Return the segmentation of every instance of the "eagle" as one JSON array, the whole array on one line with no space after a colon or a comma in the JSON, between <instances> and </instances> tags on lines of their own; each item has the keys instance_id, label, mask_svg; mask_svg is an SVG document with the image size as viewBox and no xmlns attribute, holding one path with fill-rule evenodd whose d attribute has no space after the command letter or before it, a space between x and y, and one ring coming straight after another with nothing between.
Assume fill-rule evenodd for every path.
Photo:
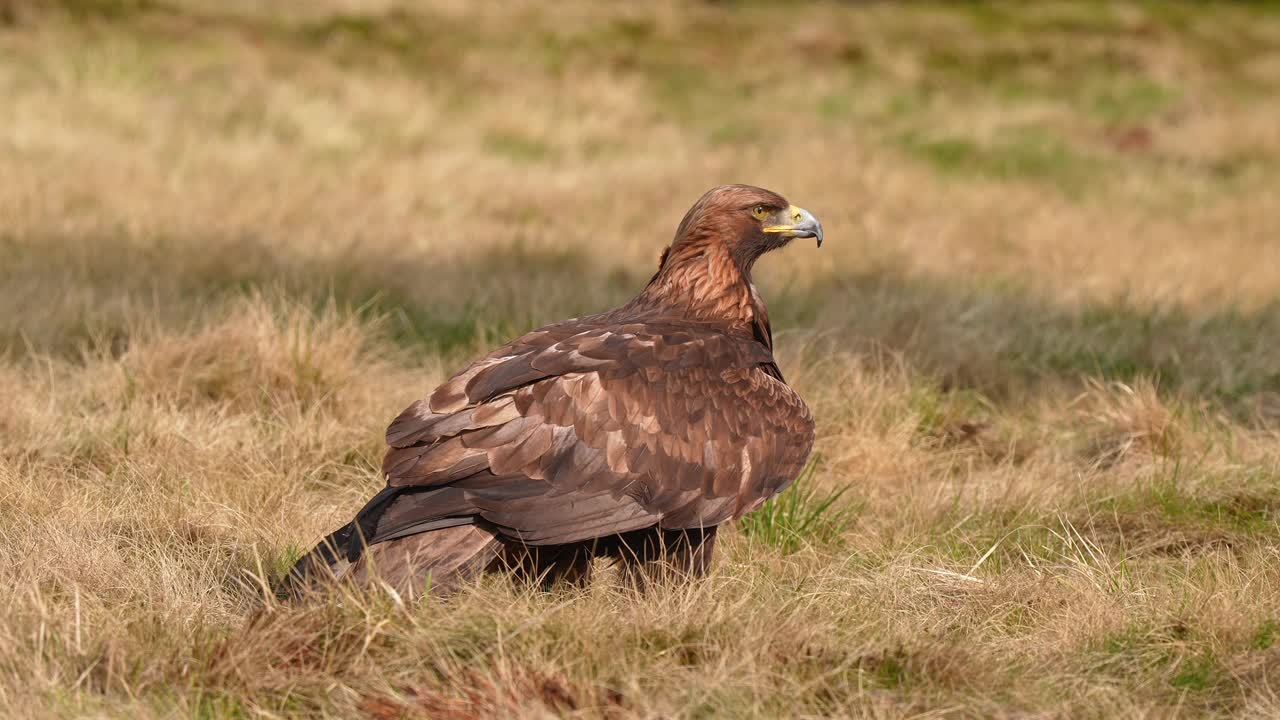
<instances>
[{"instance_id":1,"label":"eagle","mask_svg":"<svg viewBox=\"0 0 1280 720\"><path fill-rule=\"evenodd\" d=\"M752 282L752 265L764 254L804 237L822 243L822 226L815 216L772 191L746 185L723 185L706 192L685 214L650 281L633 300L614 310L543 326L477 359L399 415L388 427L382 472L387 484L349 521L296 562L286 579L286 592L314 588L320 582L378 583L401 594L448 593L483 572L512 572L544 584L588 582L596 557L613 558L628 576L644 584L659 576L702 577L709 568L719 526L755 509L788 486L802 471L815 440L812 412L784 378L774 358L772 333L766 307Z\"/></svg>"}]
</instances>

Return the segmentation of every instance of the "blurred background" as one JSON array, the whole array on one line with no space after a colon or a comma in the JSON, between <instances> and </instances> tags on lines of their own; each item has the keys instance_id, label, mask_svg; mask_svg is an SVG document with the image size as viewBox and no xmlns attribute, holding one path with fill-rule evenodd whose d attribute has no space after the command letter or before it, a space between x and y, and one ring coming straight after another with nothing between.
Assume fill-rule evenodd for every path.
<instances>
[{"instance_id":1,"label":"blurred background","mask_svg":"<svg viewBox=\"0 0 1280 720\"><path fill-rule=\"evenodd\" d=\"M1081 717L1280 714L1280 569L1280 6L1270 2L502 2L359 0L0 0L0 585L15 588L0 621L0 711L50 706L63 715L396 717L460 702L474 717L616 704L622 716L939 715ZM756 266L784 370L818 417L817 465L792 503L728 534L719 572L693 595L634 600L598 592L573 604L499 588L425 615L347 605L258 616L261 586L381 487L382 433L389 419L471 357L540 324L615 307L642 288L685 210L711 185L760 184L815 212L827 230L822 250L800 242Z\"/></svg>"},{"instance_id":2,"label":"blurred background","mask_svg":"<svg viewBox=\"0 0 1280 720\"><path fill-rule=\"evenodd\" d=\"M1269 4L1044 2L1031 9L996 3L757 3L559 4L553 13L540 3L232 2L193 0L5 0L0 29L0 177L4 254L0 338L10 357L29 351L68 352L86 341L122 344L135 310L162 324L178 324L254 287L389 315L396 339L441 352L499 340L536 324L612 306L640 288L684 211L708 186L742 181L775 189L823 217L833 241L819 253L799 246L762 264L759 274L779 329L833 329L849 342L874 341L984 393L1050 374L1154 375L1232 400L1280 388L1280 373L1248 348L1275 347L1280 268L1276 179L1280 146L1280 22Z\"/></svg>"}]
</instances>

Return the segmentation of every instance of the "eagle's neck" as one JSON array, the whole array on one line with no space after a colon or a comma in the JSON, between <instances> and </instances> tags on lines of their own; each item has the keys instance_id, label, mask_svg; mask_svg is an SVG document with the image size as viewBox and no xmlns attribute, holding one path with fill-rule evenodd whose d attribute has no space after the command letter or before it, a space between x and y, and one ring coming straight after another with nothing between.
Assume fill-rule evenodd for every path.
<instances>
[{"instance_id":1,"label":"eagle's neck","mask_svg":"<svg viewBox=\"0 0 1280 720\"><path fill-rule=\"evenodd\" d=\"M767 329L767 317L763 303L751 282L749 264L744 267L721 243L700 243L674 247L669 251L657 273L646 288L629 306L637 310L655 310L685 319L714 322L725 325L733 331L755 334L757 326L763 322Z\"/></svg>"}]
</instances>

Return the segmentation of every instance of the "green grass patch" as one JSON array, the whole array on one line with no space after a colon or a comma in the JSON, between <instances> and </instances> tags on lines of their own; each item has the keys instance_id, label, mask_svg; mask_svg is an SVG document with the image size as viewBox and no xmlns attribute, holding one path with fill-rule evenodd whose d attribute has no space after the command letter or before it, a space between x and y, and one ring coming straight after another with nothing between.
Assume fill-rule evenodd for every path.
<instances>
[{"instance_id":1,"label":"green grass patch","mask_svg":"<svg viewBox=\"0 0 1280 720\"><path fill-rule=\"evenodd\" d=\"M899 648L898 650L887 652L875 659L865 663L868 667L869 673L876 683L883 687L892 689L901 687L907 683L910 678L907 654Z\"/></svg>"},{"instance_id":2,"label":"green grass patch","mask_svg":"<svg viewBox=\"0 0 1280 720\"><path fill-rule=\"evenodd\" d=\"M97 18L115 20L127 19L139 15L165 8L164 4L155 0L54 0L50 4L59 8L76 18L82 20Z\"/></svg>"},{"instance_id":3,"label":"green grass patch","mask_svg":"<svg viewBox=\"0 0 1280 720\"><path fill-rule=\"evenodd\" d=\"M1156 517L1165 523L1176 526L1198 526L1245 533L1267 533L1280 531L1280 477L1276 471L1257 467L1222 473L1202 470L1181 460L1165 462L1154 478L1131 492L1108 497L1095 506L1100 517L1139 513Z\"/></svg>"},{"instance_id":4,"label":"green grass patch","mask_svg":"<svg viewBox=\"0 0 1280 720\"><path fill-rule=\"evenodd\" d=\"M1066 191L1076 192L1083 187L1083 180L1096 161L1075 151L1060 136L1046 128L1024 127L1003 131L992 142L984 143L961 137L931 138L910 131L900 136L899 144L908 154L923 161L941 173L966 177L974 176L1001 181L1034 181L1051 183Z\"/></svg>"},{"instance_id":5,"label":"green grass patch","mask_svg":"<svg viewBox=\"0 0 1280 720\"><path fill-rule=\"evenodd\" d=\"M537 163L551 158L555 150L552 146L540 140L522 133L501 131L495 131L485 135L483 144L487 151L514 161L526 163Z\"/></svg>"},{"instance_id":6,"label":"green grass patch","mask_svg":"<svg viewBox=\"0 0 1280 720\"><path fill-rule=\"evenodd\" d=\"M1214 688L1219 682L1222 669L1211 650L1207 650L1202 653L1185 659L1179 666L1170 683L1174 688L1190 692L1204 692Z\"/></svg>"},{"instance_id":7,"label":"green grass patch","mask_svg":"<svg viewBox=\"0 0 1280 720\"><path fill-rule=\"evenodd\" d=\"M297 562L307 553L308 549L295 544L290 544L280 548L263 559L263 570L267 575L266 579L270 585L276 585L285 578Z\"/></svg>"},{"instance_id":8,"label":"green grass patch","mask_svg":"<svg viewBox=\"0 0 1280 720\"><path fill-rule=\"evenodd\" d=\"M1192 625L1180 620L1166 625L1155 625L1138 622L1104 635L1099 641L1093 654L1092 673L1132 682L1141 682L1146 678L1162 678L1172 696L1185 698L1194 706L1203 708L1231 702L1238 692L1237 681L1231 676L1214 650Z\"/></svg>"},{"instance_id":9,"label":"green grass patch","mask_svg":"<svg viewBox=\"0 0 1280 720\"><path fill-rule=\"evenodd\" d=\"M1049 564L1059 562L1070 550L1059 518L1021 508L1001 507L974 510L958 506L932 521L929 548L940 557L955 563L965 569L981 562L981 568L990 573L998 573L1013 567L1025 567L1028 559Z\"/></svg>"},{"instance_id":10,"label":"green grass patch","mask_svg":"<svg viewBox=\"0 0 1280 720\"><path fill-rule=\"evenodd\" d=\"M463 53L478 39L476 33L465 33L462 28L455 27L449 15L416 9L394 8L384 12L368 13L337 13L310 22L294 23L276 22L268 25L278 41L315 52L320 52L340 66L352 68L373 68L391 65L413 75L447 78L456 73Z\"/></svg>"},{"instance_id":11,"label":"green grass patch","mask_svg":"<svg viewBox=\"0 0 1280 720\"><path fill-rule=\"evenodd\" d=\"M745 120L730 120L713 128L709 134L709 139L712 144L721 145L749 145L761 139L765 133L756 123Z\"/></svg>"},{"instance_id":12,"label":"green grass patch","mask_svg":"<svg viewBox=\"0 0 1280 720\"><path fill-rule=\"evenodd\" d=\"M186 698L188 717L198 720L221 720L225 718L235 719L251 717L256 714L252 712L243 700L227 692L213 691L209 693L198 688L193 690L191 696ZM172 710L173 706L169 706L167 710Z\"/></svg>"},{"instance_id":13,"label":"green grass patch","mask_svg":"<svg viewBox=\"0 0 1280 720\"><path fill-rule=\"evenodd\" d=\"M1280 387L1275 369L1250 362L1270 336L1280 336L1280 328L1274 308L1248 314L1232 310L1218 314L1192 315L1184 307L1140 307L1124 299L1109 303L1093 302L1079 310L1047 317L1042 310L1038 318L1041 330L1027 329L1026 342L1009 347L1008 360L1038 373L1066 377L1090 377L1127 382L1150 377L1163 388L1178 389L1235 401Z\"/></svg>"},{"instance_id":14,"label":"green grass patch","mask_svg":"<svg viewBox=\"0 0 1280 720\"><path fill-rule=\"evenodd\" d=\"M983 423L993 410L992 403L975 390L965 388L949 391L943 390L939 385L923 380L913 387L908 398L908 408L919 416L917 431L918 436L929 441L945 440L964 427L975 427Z\"/></svg>"},{"instance_id":15,"label":"green grass patch","mask_svg":"<svg viewBox=\"0 0 1280 720\"><path fill-rule=\"evenodd\" d=\"M1186 622L1176 621L1165 625L1138 622L1104 635L1097 644L1095 652L1089 654L1091 675L1112 678L1127 687L1143 686L1166 697L1168 702L1184 707L1198 716L1207 713L1216 715L1238 703L1241 697L1239 679L1230 672L1215 650L1196 628ZM1153 679L1159 684L1152 687Z\"/></svg>"},{"instance_id":16,"label":"green grass patch","mask_svg":"<svg viewBox=\"0 0 1280 720\"><path fill-rule=\"evenodd\" d=\"M1250 640L1249 647L1254 650L1266 650L1275 645L1277 640L1280 635L1280 623L1275 619L1268 619L1261 624Z\"/></svg>"},{"instance_id":17,"label":"green grass patch","mask_svg":"<svg viewBox=\"0 0 1280 720\"><path fill-rule=\"evenodd\" d=\"M859 509L843 500L849 485L827 493L815 487L814 479L818 462L813 459L789 489L767 502L759 509L743 518L739 523L739 529L746 536L789 554L808 546L829 544L837 541L851 525Z\"/></svg>"},{"instance_id":18,"label":"green grass patch","mask_svg":"<svg viewBox=\"0 0 1280 720\"><path fill-rule=\"evenodd\" d=\"M1093 113L1101 119L1109 123L1136 122L1152 119L1170 110L1177 100L1177 92L1148 78L1135 77L1106 85L1096 90L1091 103Z\"/></svg>"}]
</instances>

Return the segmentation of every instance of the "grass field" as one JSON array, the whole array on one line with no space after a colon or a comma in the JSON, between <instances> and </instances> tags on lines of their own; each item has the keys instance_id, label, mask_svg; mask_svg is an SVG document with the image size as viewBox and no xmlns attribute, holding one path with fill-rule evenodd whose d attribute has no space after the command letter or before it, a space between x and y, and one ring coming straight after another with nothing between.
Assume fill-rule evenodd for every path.
<instances>
[{"instance_id":1,"label":"grass field","mask_svg":"<svg viewBox=\"0 0 1280 720\"><path fill-rule=\"evenodd\" d=\"M0 715L7 717L545 717L1280 717L1280 6L1263 3L663 3L655 5L448 1L0 0L0 586ZM452 601L406 606L377 593L287 607L263 600L262 586L378 489L384 426L469 357L538 324L614 306L642 287L685 209L707 188L725 181L761 184L816 212L828 231L822 250L802 243L759 264L784 371L818 416L817 463L791 494L730 531L708 581L639 595L607 580L586 591L539 592L490 578Z\"/></svg>"}]
</instances>

